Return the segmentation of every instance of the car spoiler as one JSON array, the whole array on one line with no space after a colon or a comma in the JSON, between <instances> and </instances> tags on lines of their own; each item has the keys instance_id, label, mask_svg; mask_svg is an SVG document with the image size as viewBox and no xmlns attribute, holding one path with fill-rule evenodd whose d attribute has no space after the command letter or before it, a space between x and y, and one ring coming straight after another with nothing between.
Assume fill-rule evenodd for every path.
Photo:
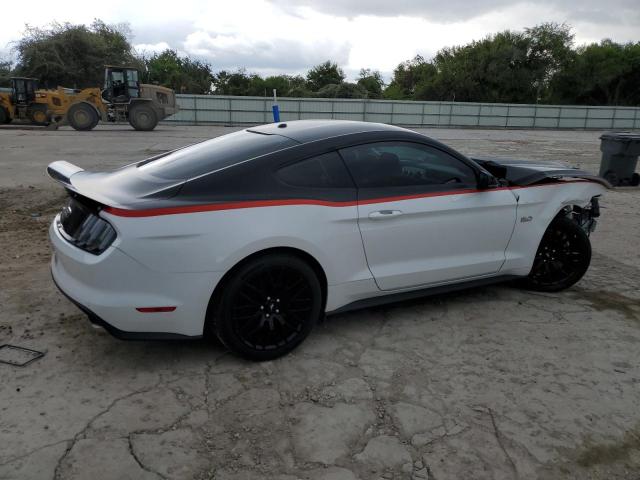
<instances>
[{"instance_id":1,"label":"car spoiler","mask_svg":"<svg viewBox=\"0 0 640 480\"><path fill-rule=\"evenodd\" d=\"M73 188L71 181L71 177L75 174L85 170L66 161L55 161L48 165L47 170L48 175L53 179L63 184L67 188Z\"/></svg>"}]
</instances>

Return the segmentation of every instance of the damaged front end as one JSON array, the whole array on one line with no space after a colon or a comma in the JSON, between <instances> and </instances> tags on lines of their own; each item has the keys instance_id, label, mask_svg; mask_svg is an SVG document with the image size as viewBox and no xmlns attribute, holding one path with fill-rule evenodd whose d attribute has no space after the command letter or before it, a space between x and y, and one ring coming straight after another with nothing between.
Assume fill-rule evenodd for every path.
<instances>
[{"instance_id":1,"label":"damaged front end","mask_svg":"<svg viewBox=\"0 0 640 480\"><path fill-rule=\"evenodd\" d=\"M497 178L504 186L513 187L524 187L556 183L582 181L589 181L597 183L608 189L612 186L604 179L579 169L570 167L558 162L535 162L522 160L487 158L471 158L477 163ZM558 215L570 218L582 228L588 235L595 230L597 219L600 215L599 196L593 196L587 206L574 205L565 207Z\"/></svg>"},{"instance_id":2,"label":"damaged front end","mask_svg":"<svg viewBox=\"0 0 640 480\"><path fill-rule=\"evenodd\" d=\"M589 205L584 207L574 206L566 207L563 212L566 216L570 218L582 228L588 236L595 230L597 222L596 218L600 216L599 196L592 197Z\"/></svg>"},{"instance_id":3,"label":"damaged front end","mask_svg":"<svg viewBox=\"0 0 640 480\"><path fill-rule=\"evenodd\" d=\"M562 182L564 181L569 182L579 180L591 181L601 185L608 189L612 188L609 182L600 177L579 169L568 166L558 162L546 162L482 157L476 158L472 157L472 160L477 163L508 186L521 187L549 183Z\"/></svg>"}]
</instances>

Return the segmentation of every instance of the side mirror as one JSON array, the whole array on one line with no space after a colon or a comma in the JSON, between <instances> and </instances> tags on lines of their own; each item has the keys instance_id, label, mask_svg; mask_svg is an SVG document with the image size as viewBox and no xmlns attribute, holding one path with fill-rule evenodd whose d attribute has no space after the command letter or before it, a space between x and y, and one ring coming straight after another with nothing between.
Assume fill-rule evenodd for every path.
<instances>
[{"instance_id":1,"label":"side mirror","mask_svg":"<svg viewBox=\"0 0 640 480\"><path fill-rule=\"evenodd\" d=\"M495 177L488 173L480 170L478 178L477 187L480 190L485 190L489 188L494 187L498 185L498 183Z\"/></svg>"}]
</instances>

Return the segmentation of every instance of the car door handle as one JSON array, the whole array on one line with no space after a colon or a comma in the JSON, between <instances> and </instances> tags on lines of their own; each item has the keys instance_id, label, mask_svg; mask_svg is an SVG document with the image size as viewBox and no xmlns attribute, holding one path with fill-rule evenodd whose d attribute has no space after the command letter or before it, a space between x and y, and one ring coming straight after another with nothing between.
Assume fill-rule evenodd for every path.
<instances>
[{"instance_id":1,"label":"car door handle","mask_svg":"<svg viewBox=\"0 0 640 480\"><path fill-rule=\"evenodd\" d=\"M378 211L370 212L369 217L370 219L375 220L386 219L401 216L403 212L399 210L382 210Z\"/></svg>"}]
</instances>

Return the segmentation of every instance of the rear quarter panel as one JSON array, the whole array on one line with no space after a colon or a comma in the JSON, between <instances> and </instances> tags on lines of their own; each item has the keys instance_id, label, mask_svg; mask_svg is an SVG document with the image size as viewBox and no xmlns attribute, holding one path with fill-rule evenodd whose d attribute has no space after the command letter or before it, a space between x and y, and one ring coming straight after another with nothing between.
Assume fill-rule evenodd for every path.
<instances>
[{"instance_id":1,"label":"rear quarter panel","mask_svg":"<svg viewBox=\"0 0 640 480\"><path fill-rule=\"evenodd\" d=\"M323 268L329 285L372 278L367 265L357 224L357 206L291 205L263 207L243 208L205 212L134 218L123 217L102 213L118 231L118 237L114 245L152 270L167 272L225 272L251 254L274 247L289 247L299 249L313 256Z\"/></svg>"}]
</instances>

